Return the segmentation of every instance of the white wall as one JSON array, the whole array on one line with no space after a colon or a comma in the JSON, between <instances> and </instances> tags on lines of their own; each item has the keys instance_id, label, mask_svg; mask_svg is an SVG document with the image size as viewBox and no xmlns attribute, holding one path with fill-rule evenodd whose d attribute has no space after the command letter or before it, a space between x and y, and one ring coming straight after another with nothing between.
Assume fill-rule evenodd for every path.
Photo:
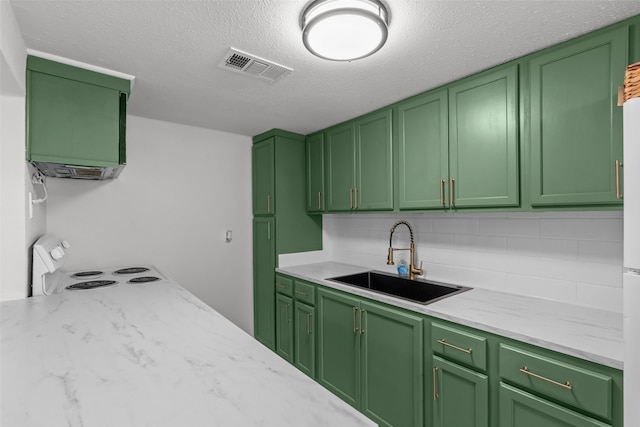
<instances>
[{"instance_id":1,"label":"white wall","mask_svg":"<svg viewBox=\"0 0 640 427\"><path fill-rule=\"evenodd\" d=\"M127 120L127 165L117 179L106 181L87 181L52 178L48 180L49 196L47 215L48 232L69 240L72 245L65 270L127 266L138 264L151 264L181 284L249 333L253 332L251 189L251 138L212 130L129 116ZM233 241L225 244L225 232L228 228L233 231Z\"/></svg>"},{"instance_id":2,"label":"white wall","mask_svg":"<svg viewBox=\"0 0 640 427\"><path fill-rule=\"evenodd\" d=\"M397 220L406 219L414 229L418 260L423 260L427 279L545 298L622 313L622 257L623 219L622 212L546 212L541 213L508 213L486 214L460 213L452 214L440 213L397 215L324 215L325 247L333 260L395 273L395 267L386 265L390 228ZM405 226L399 226L394 235L394 247L408 247L409 234ZM397 252L396 262L404 256L408 262L408 252Z\"/></svg>"},{"instance_id":3,"label":"white wall","mask_svg":"<svg viewBox=\"0 0 640 427\"><path fill-rule=\"evenodd\" d=\"M0 169L0 300L8 300L24 298L29 295L30 257L30 246L37 237L45 232L45 222L46 208L44 204L34 208L33 218L29 219L27 194L34 191L30 181L32 169L25 161L25 81L26 49L15 19L12 8L8 1L0 0Z\"/></svg>"}]
</instances>

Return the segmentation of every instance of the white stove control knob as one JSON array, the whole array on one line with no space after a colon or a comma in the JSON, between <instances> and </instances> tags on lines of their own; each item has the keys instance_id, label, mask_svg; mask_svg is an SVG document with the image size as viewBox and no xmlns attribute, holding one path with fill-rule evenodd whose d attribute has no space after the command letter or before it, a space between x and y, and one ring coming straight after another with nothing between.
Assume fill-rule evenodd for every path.
<instances>
[{"instance_id":1,"label":"white stove control knob","mask_svg":"<svg viewBox=\"0 0 640 427\"><path fill-rule=\"evenodd\" d=\"M69 242L65 240L62 240L60 243L61 246L65 249L71 248L69 247L71 246Z\"/></svg>"},{"instance_id":2,"label":"white stove control knob","mask_svg":"<svg viewBox=\"0 0 640 427\"><path fill-rule=\"evenodd\" d=\"M63 249L61 247L57 247L51 250L50 251L50 256L55 260L59 260L64 257L65 253Z\"/></svg>"}]
</instances>

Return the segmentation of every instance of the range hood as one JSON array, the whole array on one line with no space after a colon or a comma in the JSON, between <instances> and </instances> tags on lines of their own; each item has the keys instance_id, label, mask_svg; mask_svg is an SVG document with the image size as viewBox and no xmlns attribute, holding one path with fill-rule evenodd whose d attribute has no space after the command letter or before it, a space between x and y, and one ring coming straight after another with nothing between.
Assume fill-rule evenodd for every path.
<instances>
[{"instance_id":1,"label":"range hood","mask_svg":"<svg viewBox=\"0 0 640 427\"><path fill-rule=\"evenodd\" d=\"M117 178L125 165L123 164L116 167L82 166L78 165L33 161L32 164L46 176L60 178L68 178L92 180L104 180Z\"/></svg>"}]
</instances>

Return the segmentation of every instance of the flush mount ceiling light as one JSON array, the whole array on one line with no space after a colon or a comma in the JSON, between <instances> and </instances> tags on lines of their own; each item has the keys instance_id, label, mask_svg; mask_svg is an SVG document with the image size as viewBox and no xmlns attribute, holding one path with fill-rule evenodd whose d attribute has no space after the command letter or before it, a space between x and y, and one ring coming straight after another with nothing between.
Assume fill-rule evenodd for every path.
<instances>
[{"instance_id":1,"label":"flush mount ceiling light","mask_svg":"<svg viewBox=\"0 0 640 427\"><path fill-rule=\"evenodd\" d=\"M315 0L304 11L302 17L303 42L307 49L316 56L329 60L340 61L350 61L364 58L378 51L386 42L388 31L388 12L382 3L377 0Z\"/></svg>"}]
</instances>

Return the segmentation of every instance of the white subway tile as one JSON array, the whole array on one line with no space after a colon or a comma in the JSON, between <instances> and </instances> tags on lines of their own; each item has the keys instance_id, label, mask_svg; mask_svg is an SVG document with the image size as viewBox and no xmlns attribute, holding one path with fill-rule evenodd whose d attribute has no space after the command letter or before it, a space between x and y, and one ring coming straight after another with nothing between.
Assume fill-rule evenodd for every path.
<instances>
[{"instance_id":1,"label":"white subway tile","mask_svg":"<svg viewBox=\"0 0 640 427\"><path fill-rule=\"evenodd\" d=\"M420 232L416 237L416 244L420 246L425 246L435 248L453 248L453 235L448 233L428 233Z\"/></svg>"},{"instance_id":2,"label":"white subway tile","mask_svg":"<svg viewBox=\"0 0 640 427\"><path fill-rule=\"evenodd\" d=\"M619 218L619 219L623 218L623 211L582 211L578 212L578 217L581 218Z\"/></svg>"},{"instance_id":3,"label":"white subway tile","mask_svg":"<svg viewBox=\"0 0 640 427\"><path fill-rule=\"evenodd\" d=\"M451 283L452 273L453 266L440 264L424 261L423 264L423 268L426 274L422 278L430 280L438 281L447 283Z\"/></svg>"},{"instance_id":4,"label":"white subway tile","mask_svg":"<svg viewBox=\"0 0 640 427\"><path fill-rule=\"evenodd\" d=\"M565 239L590 240L622 241L622 219L541 219L541 236L545 237Z\"/></svg>"},{"instance_id":5,"label":"white subway tile","mask_svg":"<svg viewBox=\"0 0 640 427\"><path fill-rule=\"evenodd\" d=\"M538 219L516 218L501 219L503 220L495 219L480 220L478 226L478 233L482 235L503 236L536 237L540 235L540 222Z\"/></svg>"},{"instance_id":6,"label":"white subway tile","mask_svg":"<svg viewBox=\"0 0 640 427\"><path fill-rule=\"evenodd\" d=\"M554 257L566 259L576 259L578 252L578 242L575 240L569 240L542 238L533 238L509 237L507 240L507 250L508 254L533 257Z\"/></svg>"},{"instance_id":7,"label":"white subway tile","mask_svg":"<svg viewBox=\"0 0 640 427\"><path fill-rule=\"evenodd\" d=\"M623 261L623 243L620 241L615 242L590 240L592 241L578 241L578 256L579 260L587 261L591 261L599 263L605 263L618 265L622 265Z\"/></svg>"},{"instance_id":8,"label":"white subway tile","mask_svg":"<svg viewBox=\"0 0 640 427\"><path fill-rule=\"evenodd\" d=\"M506 257L506 272L519 275L537 277L541 277L541 267L540 258L523 256L507 255Z\"/></svg>"},{"instance_id":9,"label":"white subway tile","mask_svg":"<svg viewBox=\"0 0 640 427\"><path fill-rule=\"evenodd\" d=\"M482 252L499 252L503 253L506 251L507 243L506 237L496 236L485 236L463 235L454 235L453 239L454 248L466 250L474 250Z\"/></svg>"},{"instance_id":10,"label":"white subway tile","mask_svg":"<svg viewBox=\"0 0 640 427\"><path fill-rule=\"evenodd\" d=\"M478 220L471 218L443 218L439 219L433 219L432 226L432 231L436 233L468 234L477 234L478 230Z\"/></svg>"}]
</instances>

